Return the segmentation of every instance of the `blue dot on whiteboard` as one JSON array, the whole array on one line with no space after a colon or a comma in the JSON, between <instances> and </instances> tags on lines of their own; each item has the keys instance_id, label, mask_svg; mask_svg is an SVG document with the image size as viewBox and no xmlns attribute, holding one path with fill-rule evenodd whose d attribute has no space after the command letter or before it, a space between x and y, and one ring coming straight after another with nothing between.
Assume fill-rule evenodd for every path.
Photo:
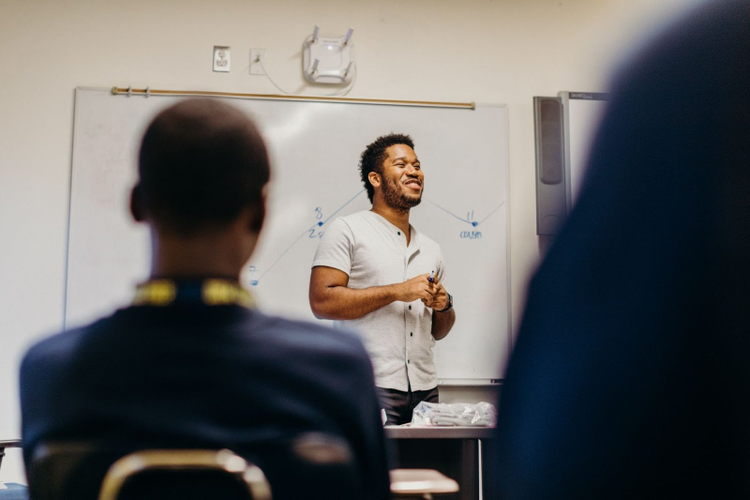
<instances>
[{"instance_id":1,"label":"blue dot on whiteboard","mask_svg":"<svg viewBox=\"0 0 750 500\"><path fill-rule=\"evenodd\" d=\"M321 222L318 222L318 226L322 226L323 224L322 220Z\"/></svg>"},{"instance_id":2,"label":"blue dot on whiteboard","mask_svg":"<svg viewBox=\"0 0 750 500\"><path fill-rule=\"evenodd\" d=\"M258 280L251 280L249 284L252 286L257 286L259 282Z\"/></svg>"},{"instance_id":3,"label":"blue dot on whiteboard","mask_svg":"<svg viewBox=\"0 0 750 500\"><path fill-rule=\"evenodd\" d=\"M472 222L472 226L476 227L477 225L478 227L478 222Z\"/></svg>"}]
</instances>

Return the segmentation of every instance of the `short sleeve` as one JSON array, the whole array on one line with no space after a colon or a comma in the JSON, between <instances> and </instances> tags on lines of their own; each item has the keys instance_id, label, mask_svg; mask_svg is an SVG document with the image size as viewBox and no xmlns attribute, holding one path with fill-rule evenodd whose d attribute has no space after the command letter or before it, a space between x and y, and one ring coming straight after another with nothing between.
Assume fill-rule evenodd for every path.
<instances>
[{"instance_id":1,"label":"short sleeve","mask_svg":"<svg viewBox=\"0 0 750 500\"><path fill-rule=\"evenodd\" d=\"M323 235L313 260L312 267L321 266L335 268L349 275L351 270L352 256L352 251L354 238L350 226L343 220L339 218L332 222Z\"/></svg>"},{"instance_id":2,"label":"short sleeve","mask_svg":"<svg viewBox=\"0 0 750 500\"><path fill-rule=\"evenodd\" d=\"M446 273L444 259L442 252L438 247L437 254L437 276L441 284L445 284L445 279Z\"/></svg>"}]
</instances>

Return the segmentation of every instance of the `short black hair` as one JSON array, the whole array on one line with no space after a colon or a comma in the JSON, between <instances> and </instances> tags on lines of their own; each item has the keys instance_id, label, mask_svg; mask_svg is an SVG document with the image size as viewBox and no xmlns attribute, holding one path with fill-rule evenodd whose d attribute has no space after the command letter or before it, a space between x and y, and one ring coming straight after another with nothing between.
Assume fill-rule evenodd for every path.
<instances>
[{"instance_id":1,"label":"short black hair","mask_svg":"<svg viewBox=\"0 0 750 500\"><path fill-rule=\"evenodd\" d=\"M254 122L243 112L227 104L214 99L187 99L160 112L153 120L144 134L139 155L139 183L135 188L150 216L165 229L181 234L189 234L201 229L223 225L235 219L245 207L262 200L264 187L271 177L267 149Z\"/></svg>"},{"instance_id":2,"label":"short black hair","mask_svg":"<svg viewBox=\"0 0 750 500\"><path fill-rule=\"evenodd\" d=\"M405 134L398 134L392 133L377 138L376 140L367 146L361 155L359 166L362 181L367 191L368 197L371 203L373 202L374 189L368 178L370 172L382 173L383 164L387 157L386 150L391 146L400 144L409 146L413 150L414 144L410 136Z\"/></svg>"}]
</instances>

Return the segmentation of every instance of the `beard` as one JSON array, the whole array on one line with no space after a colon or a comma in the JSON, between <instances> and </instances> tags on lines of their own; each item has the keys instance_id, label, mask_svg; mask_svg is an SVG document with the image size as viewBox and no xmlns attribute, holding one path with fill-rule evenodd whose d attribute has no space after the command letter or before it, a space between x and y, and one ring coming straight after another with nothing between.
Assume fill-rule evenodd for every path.
<instances>
[{"instance_id":1,"label":"beard","mask_svg":"<svg viewBox=\"0 0 750 500\"><path fill-rule=\"evenodd\" d=\"M420 204L422 195L424 190L424 184L422 184L422 189L418 195L410 196L403 192L402 186L392 179L384 179L381 190L386 204L392 208L403 211L409 210L411 208Z\"/></svg>"}]
</instances>

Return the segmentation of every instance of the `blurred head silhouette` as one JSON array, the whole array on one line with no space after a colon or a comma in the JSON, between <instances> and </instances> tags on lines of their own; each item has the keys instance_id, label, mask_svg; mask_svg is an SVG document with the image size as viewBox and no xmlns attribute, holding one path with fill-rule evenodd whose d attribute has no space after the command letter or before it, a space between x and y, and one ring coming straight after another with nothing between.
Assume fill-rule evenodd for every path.
<instances>
[{"instance_id":1,"label":"blurred head silhouette","mask_svg":"<svg viewBox=\"0 0 750 500\"><path fill-rule=\"evenodd\" d=\"M165 109L154 118L143 137L139 157L139 180L132 193L131 210L136 220L150 224L154 247L153 275L189 275L194 277L218 273L235 277L252 252L265 215L264 187L269 180L270 172L267 150L257 128L248 116L231 106L216 100L204 99L189 99Z\"/></svg>"},{"instance_id":2,"label":"blurred head silhouette","mask_svg":"<svg viewBox=\"0 0 750 500\"><path fill-rule=\"evenodd\" d=\"M505 499L672 498L747 498L750 491L750 219L750 1L720 1L703 5L655 38L644 50L621 67L592 150L581 194L569 219L530 284L525 312L506 376L498 421L499 485Z\"/></svg>"}]
</instances>

